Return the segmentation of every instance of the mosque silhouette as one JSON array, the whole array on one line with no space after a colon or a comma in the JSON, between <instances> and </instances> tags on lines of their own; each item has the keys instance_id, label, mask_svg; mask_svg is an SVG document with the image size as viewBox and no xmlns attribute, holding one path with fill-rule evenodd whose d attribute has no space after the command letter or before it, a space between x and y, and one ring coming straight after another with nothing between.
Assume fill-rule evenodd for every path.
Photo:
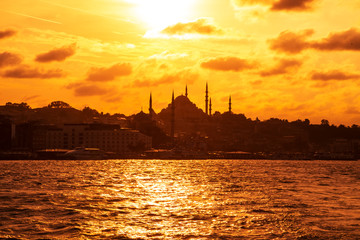
<instances>
[{"instance_id":1,"label":"mosque silhouette","mask_svg":"<svg viewBox=\"0 0 360 240\"><path fill-rule=\"evenodd\" d=\"M209 92L208 83L206 83L205 96L205 111L198 107L192 102L190 100L188 96L188 88L186 84L185 89L185 95L180 95L175 98L173 90L172 95L171 103L167 107L162 109L157 115L153 108L153 98L152 93L150 93L149 104L149 110L148 108L150 118L156 121L162 122L167 133L174 139L176 133L191 134L203 132L205 128L209 127L211 116L213 115L212 102L209 96ZM232 113L232 109L231 96L229 96L228 113Z\"/></svg>"}]
</instances>

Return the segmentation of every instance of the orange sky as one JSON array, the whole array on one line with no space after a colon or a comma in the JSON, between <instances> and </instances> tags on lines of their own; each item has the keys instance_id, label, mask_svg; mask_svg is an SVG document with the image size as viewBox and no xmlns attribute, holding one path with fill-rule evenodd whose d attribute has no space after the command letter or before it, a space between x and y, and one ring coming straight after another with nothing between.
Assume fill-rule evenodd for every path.
<instances>
[{"instance_id":1,"label":"orange sky","mask_svg":"<svg viewBox=\"0 0 360 240\"><path fill-rule=\"evenodd\" d=\"M79 109L89 106L103 112L131 114L139 112L142 107L147 111L149 94L153 94L153 108L158 112L170 102L173 88L176 96L184 93L186 83L189 90L189 98L199 107L204 108L204 94L206 81L208 83L214 111L226 112L228 96L232 96L234 113L243 113L248 117L264 120L273 117L292 120L309 118L312 123L320 123L321 119L328 119L331 124L360 124L360 0L347 1L333 0L75 0L1 0L0 8L0 105L9 102L26 102L33 107L42 107L56 100L62 100Z\"/></svg>"}]
</instances>

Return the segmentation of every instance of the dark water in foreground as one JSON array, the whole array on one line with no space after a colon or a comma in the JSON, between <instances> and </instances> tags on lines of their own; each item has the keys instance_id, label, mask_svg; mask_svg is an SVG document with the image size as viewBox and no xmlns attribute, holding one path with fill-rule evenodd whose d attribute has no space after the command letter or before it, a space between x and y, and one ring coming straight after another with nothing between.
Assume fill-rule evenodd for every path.
<instances>
[{"instance_id":1,"label":"dark water in foreground","mask_svg":"<svg viewBox=\"0 0 360 240\"><path fill-rule=\"evenodd\" d=\"M198 161L134 160L106 160L104 161L0 161L0 238L35 239L360 239L360 162L332 161L318 161L202 160Z\"/></svg>"}]
</instances>

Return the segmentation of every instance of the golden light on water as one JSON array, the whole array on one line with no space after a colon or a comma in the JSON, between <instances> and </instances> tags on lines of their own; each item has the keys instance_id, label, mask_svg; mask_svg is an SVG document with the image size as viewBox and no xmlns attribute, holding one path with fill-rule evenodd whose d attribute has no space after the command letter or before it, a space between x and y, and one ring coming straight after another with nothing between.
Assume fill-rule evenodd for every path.
<instances>
[{"instance_id":1,"label":"golden light on water","mask_svg":"<svg viewBox=\"0 0 360 240\"><path fill-rule=\"evenodd\" d=\"M0 197L3 223L0 227L0 235L20 239L24 238L37 239L220 239L357 239L360 233L358 227L359 213L357 166L351 167L354 163L345 162L313 161L240 160L236 161L227 160L171 161L111 160L107 161L50 161L46 164L42 161L17 161L6 163L1 162L0 181L4 189Z\"/></svg>"},{"instance_id":2,"label":"golden light on water","mask_svg":"<svg viewBox=\"0 0 360 240\"><path fill-rule=\"evenodd\" d=\"M126 184L120 184L115 187L109 188L109 199L117 198L122 199L127 197L130 193L136 201L129 200L114 202L114 209L118 209L130 219L133 225L119 223L120 225L116 226L118 234L135 237L140 237L147 233L154 237L157 235L161 236L188 235L188 236L207 235L214 233L213 225L218 224L213 210L217 208L217 201L212 195L212 191L205 185L201 185L201 181L205 184L208 180L208 175L204 172L198 172L196 179L193 173L187 173L188 164L185 164L183 169L174 169L172 163L157 161L152 162L156 163L160 166L153 165L144 172L135 175L131 174L125 174L123 179L132 179ZM139 226L140 222L151 223L151 228ZM140 164L148 165L147 163L140 161L138 166L141 170ZM127 169L131 172L138 170L132 169ZM180 175L178 170L183 171ZM202 222L200 229L199 222Z\"/></svg>"}]
</instances>

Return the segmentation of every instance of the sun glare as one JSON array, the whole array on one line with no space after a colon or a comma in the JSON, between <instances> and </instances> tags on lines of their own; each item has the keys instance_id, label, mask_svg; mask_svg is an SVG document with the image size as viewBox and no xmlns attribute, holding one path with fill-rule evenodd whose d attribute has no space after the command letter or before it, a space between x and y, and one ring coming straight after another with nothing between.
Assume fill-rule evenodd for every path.
<instances>
[{"instance_id":1,"label":"sun glare","mask_svg":"<svg viewBox=\"0 0 360 240\"><path fill-rule=\"evenodd\" d=\"M136 13L141 20L144 21L147 26L152 29L161 29L173 24L183 21L188 21L190 17L191 10L194 0L133 0L128 0L136 5Z\"/></svg>"}]
</instances>

